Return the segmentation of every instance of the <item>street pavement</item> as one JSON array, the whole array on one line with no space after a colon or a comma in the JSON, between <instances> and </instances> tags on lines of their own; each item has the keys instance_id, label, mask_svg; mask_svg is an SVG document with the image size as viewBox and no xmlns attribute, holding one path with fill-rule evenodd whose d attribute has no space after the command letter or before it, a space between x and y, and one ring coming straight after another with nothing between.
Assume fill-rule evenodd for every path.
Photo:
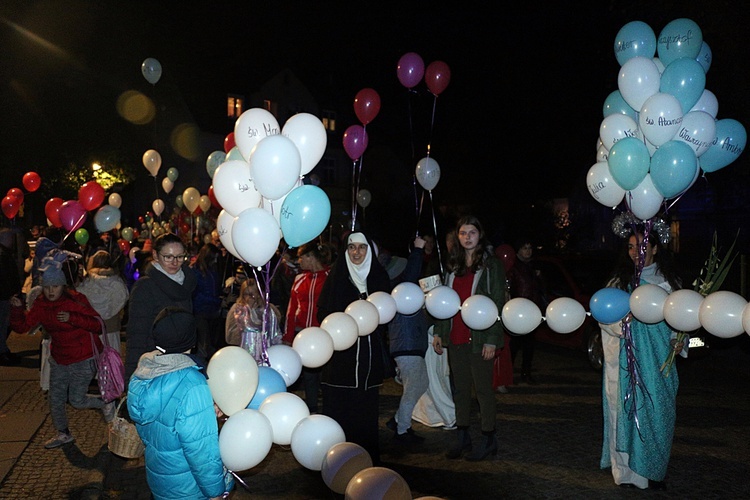
<instances>
[{"instance_id":1,"label":"street pavement","mask_svg":"<svg viewBox=\"0 0 750 500\"><path fill-rule=\"evenodd\" d=\"M426 438L425 443L409 449L394 443L385 424L397 408L401 387L390 380L381 390L381 425L382 465L402 475L415 498L429 496L447 499L625 499L633 498L750 499L750 337L734 342L726 342L701 359L677 361L681 382L678 398L678 415L666 491L627 490L614 485L609 471L599 469L602 430L601 375L589 367L583 353L539 344L534 362L537 385L513 385L509 394L497 395L499 448L498 456L479 463L445 459L444 450L454 432L414 423L413 430ZM53 499L150 499L143 458L128 460L111 454L107 447L107 427L99 411L67 409L75 442L49 451L42 446L54 433L45 396L39 386L39 338L13 334L9 338L10 349L24 357L20 366L0 368L0 499L38 498ZM239 474L248 487L236 486L232 499L342 499L325 485L320 472L306 469L297 463L289 447L274 446L264 461L254 468ZM477 421L472 435L478 443Z\"/></svg>"}]
</instances>

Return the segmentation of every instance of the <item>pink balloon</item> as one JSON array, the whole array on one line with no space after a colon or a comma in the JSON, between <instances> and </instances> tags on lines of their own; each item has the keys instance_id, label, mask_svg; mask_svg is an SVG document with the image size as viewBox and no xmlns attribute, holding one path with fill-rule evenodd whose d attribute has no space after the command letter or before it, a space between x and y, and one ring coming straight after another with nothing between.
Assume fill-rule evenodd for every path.
<instances>
[{"instance_id":1,"label":"pink balloon","mask_svg":"<svg viewBox=\"0 0 750 500\"><path fill-rule=\"evenodd\" d=\"M343 140L343 146L348 155L352 160L356 160L360 158L366 149L368 144L368 136L363 126L359 125L353 125L348 127L344 133Z\"/></svg>"},{"instance_id":2,"label":"pink balloon","mask_svg":"<svg viewBox=\"0 0 750 500\"><path fill-rule=\"evenodd\" d=\"M366 125L372 121L376 117L380 110L381 102L379 94L373 88L364 88L356 94L354 102L354 110L356 115L362 124Z\"/></svg>"},{"instance_id":3,"label":"pink balloon","mask_svg":"<svg viewBox=\"0 0 750 500\"><path fill-rule=\"evenodd\" d=\"M423 59L417 54L413 52L410 52L403 55L399 60L397 68L397 75L400 82L405 87L410 89L416 86L423 78L425 70Z\"/></svg>"},{"instance_id":4,"label":"pink balloon","mask_svg":"<svg viewBox=\"0 0 750 500\"><path fill-rule=\"evenodd\" d=\"M79 229L85 223L87 216L87 211L77 200L69 200L62 203L59 210L60 220L64 229L69 232Z\"/></svg>"},{"instance_id":5,"label":"pink balloon","mask_svg":"<svg viewBox=\"0 0 750 500\"><path fill-rule=\"evenodd\" d=\"M447 87L450 81L451 75L450 69L446 63L442 61L434 61L427 66L425 74L425 80L430 92L437 96L443 92Z\"/></svg>"}]
</instances>

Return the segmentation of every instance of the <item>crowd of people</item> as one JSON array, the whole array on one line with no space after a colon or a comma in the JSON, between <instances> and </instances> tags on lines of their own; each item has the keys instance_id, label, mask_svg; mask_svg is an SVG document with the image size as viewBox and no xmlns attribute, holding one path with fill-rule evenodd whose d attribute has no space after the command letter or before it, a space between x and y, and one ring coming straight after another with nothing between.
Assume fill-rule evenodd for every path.
<instances>
[{"instance_id":1,"label":"crowd of people","mask_svg":"<svg viewBox=\"0 0 750 500\"><path fill-rule=\"evenodd\" d=\"M532 300L543 312L546 305L544 278L533 263L534 239L524 236L514 241L512 262L500 257L478 217L460 217L440 244L434 234L418 234L409 244L408 256L397 255L360 230L345 233L339 242L314 240L294 249L280 248L272 278L248 269L209 234L199 247L171 232L143 242L128 255L112 247L113 235L105 233L85 247L70 248L63 233L52 227L35 232L32 246L10 229L0 229L0 365L18 362L5 343L6 332L40 332L50 341L48 401L56 433L44 446L56 448L75 440L67 424L66 407L100 409L106 422L114 418L114 403L106 403L89 389L96 372L92 353L106 344L122 350L128 399L127 410L145 443L148 479L154 495L177 484L186 495L220 496L232 483L218 456L218 407L213 404L205 377L206 364L221 347L236 345L248 350L261 365L265 348L282 342L290 346L304 328L319 327L326 317L378 292L390 293L399 283L419 284L425 292L440 283L453 289L462 303L474 294L488 296L501 312L505 301L519 296ZM357 338L351 347L336 352L321 368L305 368L291 390L301 390L310 413L322 413L339 422L348 440L363 446L376 466L380 463L379 392L386 378L392 377L404 387L397 411L386 423L395 444L418 449L424 440L412 427L414 421L456 432L445 453L449 459L483 460L498 454L497 404L515 383L537 385L533 372L534 334L513 335L498 321L487 329L472 329L459 315L437 320L424 308L412 314L396 313L392 320ZM661 377L658 369L669 350L676 349L667 324L645 325L630 317L615 325L604 325L604 434L601 467L611 467L616 484L641 488L663 486L672 438L678 376ZM643 233L629 241L629 265L622 265L608 286L633 290L634 262L645 265L639 280L673 289L680 286L668 265L667 252L652 237L636 257L633 249L641 247ZM623 371L626 342L648 338L640 364L653 403L641 408L641 426L624 415L622 405L629 374ZM521 355L519 379L514 379L514 360ZM472 441L471 426L478 425L480 442ZM474 401L479 403L479 419L471 412Z\"/></svg>"}]
</instances>

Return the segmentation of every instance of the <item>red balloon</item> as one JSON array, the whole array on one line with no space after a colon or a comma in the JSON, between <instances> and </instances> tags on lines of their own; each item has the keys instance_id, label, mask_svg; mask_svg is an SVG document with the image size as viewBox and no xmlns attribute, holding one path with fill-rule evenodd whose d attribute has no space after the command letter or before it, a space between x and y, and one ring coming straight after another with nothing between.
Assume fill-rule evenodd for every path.
<instances>
[{"instance_id":1,"label":"red balloon","mask_svg":"<svg viewBox=\"0 0 750 500\"><path fill-rule=\"evenodd\" d=\"M130 243L124 239L120 238L117 242L119 247L123 253L124 254L129 254L130 248Z\"/></svg>"},{"instance_id":2,"label":"red balloon","mask_svg":"<svg viewBox=\"0 0 750 500\"><path fill-rule=\"evenodd\" d=\"M90 211L94 210L100 206L103 202L105 197L105 192L101 185L100 185L95 181L89 181L82 185L78 192L78 201L85 210Z\"/></svg>"},{"instance_id":3,"label":"red balloon","mask_svg":"<svg viewBox=\"0 0 750 500\"><path fill-rule=\"evenodd\" d=\"M373 88L364 88L355 95L354 106L355 113L362 124L366 125L374 119L380 111L381 103L379 94Z\"/></svg>"},{"instance_id":4,"label":"red balloon","mask_svg":"<svg viewBox=\"0 0 750 500\"><path fill-rule=\"evenodd\" d=\"M208 191L208 195L212 205L216 208L220 209L222 208L215 195L214 190L212 185L210 185Z\"/></svg>"},{"instance_id":5,"label":"red balloon","mask_svg":"<svg viewBox=\"0 0 750 500\"><path fill-rule=\"evenodd\" d=\"M21 204L18 199L12 196L8 195L2 200L1 204L2 210L6 217L10 219L14 218L18 212Z\"/></svg>"},{"instance_id":6,"label":"red balloon","mask_svg":"<svg viewBox=\"0 0 750 500\"><path fill-rule=\"evenodd\" d=\"M502 261L506 272L510 270L513 266L516 259L516 255L515 251L512 246L507 244L499 245L495 250L496 257Z\"/></svg>"},{"instance_id":7,"label":"red balloon","mask_svg":"<svg viewBox=\"0 0 750 500\"><path fill-rule=\"evenodd\" d=\"M11 188L6 194L6 196L10 196L11 197L16 198L17 201L19 205L24 202L24 195L23 191L19 188Z\"/></svg>"},{"instance_id":8,"label":"red balloon","mask_svg":"<svg viewBox=\"0 0 750 500\"><path fill-rule=\"evenodd\" d=\"M47 218L52 224L53 226L58 228L62 227L62 223L60 217L59 210L64 201L60 198L56 197L48 200L45 206L45 214Z\"/></svg>"},{"instance_id":9,"label":"red balloon","mask_svg":"<svg viewBox=\"0 0 750 500\"><path fill-rule=\"evenodd\" d=\"M397 67L397 76L401 84L407 88L410 89L417 85L422 79L424 75L425 68L423 60L419 55L413 52L410 52L403 55L399 60Z\"/></svg>"},{"instance_id":10,"label":"red balloon","mask_svg":"<svg viewBox=\"0 0 750 500\"><path fill-rule=\"evenodd\" d=\"M41 183L41 179L39 175L35 172L31 171L24 174L22 178L22 183L25 189L30 192L35 192L39 188Z\"/></svg>"},{"instance_id":11,"label":"red balloon","mask_svg":"<svg viewBox=\"0 0 750 500\"><path fill-rule=\"evenodd\" d=\"M234 148L236 145L234 132L231 132L225 137L224 142L224 151L228 154L232 148Z\"/></svg>"},{"instance_id":12,"label":"red balloon","mask_svg":"<svg viewBox=\"0 0 750 500\"><path fill-rule=\"evenodd\" d=\"M360 125L352 125L345 130L343 137L343 146L348 155L352 160L356 160L360 158L366 149L368 144L368 137L364 128Z\"/></svg>"},{"instance_id":13,"label":"red balloon","mask_svg":"<svg viewBox=\"0 0 750 500\"><path fill-rule=\"evenodd\" d=\"M427 66L425 73L425 81L431 93L437 96L443 92L447 87L450 81L451 75L450 69L446 63L442 61L434 61Z\"/></svg>"}]
</instances>

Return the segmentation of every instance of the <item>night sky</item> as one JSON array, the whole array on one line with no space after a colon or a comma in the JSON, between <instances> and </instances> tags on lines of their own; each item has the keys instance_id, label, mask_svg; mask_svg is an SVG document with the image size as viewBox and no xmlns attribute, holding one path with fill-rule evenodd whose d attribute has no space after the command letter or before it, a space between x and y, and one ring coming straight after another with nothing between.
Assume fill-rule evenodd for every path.
<instances>
[{"instance_id":1,"label":"night sky","mask_svg":"<svg viewBox=\"0 0 750 500\"><path fill-rule=\"evenodd\" d=\"M536 200L585 193L585 174L594 162L603 101L617 86L618 66L612 46L618 30L629 21L643 20L658 34L669 21L685 16L697 22L714 55L705 86L719 98L719 118L733 118L748 126L750 101L745 98L750 58L745 34L749 11L743 2L595 2L523 2L524 6L507 7L504 2L461 2L437 8L434 2L115 2L5 0L0 7L0 88L3 110L0 114L0 192L19 186L23 173L34 170L44 176L72 161L83 163L112 149L136 163L155 140L151 125L133 126L117 115L115 99L129 88L147 94L157 92L163 102L179 101L200 130L222 137L230 132L224 117L226 93L251 94L286 67L306 85L322 107L337 107L341 129L357 122L351 104L359 89L372 87L381 95L381 112L367 128L371 148L388 146L402 172L368 172L366 155L363 170L373 189L373 213L384 185L409 199L414 165L431 144L431 157L440 163L443 177L433 193L436 202L479 203L484 211L504 211ZM405 52L417 52L426 63L441 59L451 68L451 83L436 100L421 83L411 95L397 80L396 63ZM206 183L205 158L180 163L180 182ZM160 60L164 73L155 89L142 78L139 65L148 56ZM727 169L746 169L744 157ZM190 185L178 183L173 195ZM731 174L716 172L717 179ZM149 176L141 166L138 175Z\"/></svg>"}]
</instances>

